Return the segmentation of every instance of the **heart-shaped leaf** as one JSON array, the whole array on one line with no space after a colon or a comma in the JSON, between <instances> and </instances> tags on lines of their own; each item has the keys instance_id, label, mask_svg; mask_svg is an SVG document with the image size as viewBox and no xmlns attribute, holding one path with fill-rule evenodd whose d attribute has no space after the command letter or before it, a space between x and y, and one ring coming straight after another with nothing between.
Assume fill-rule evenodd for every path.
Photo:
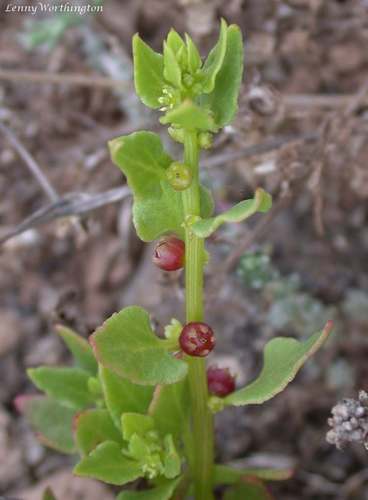
<instances>
[{"instance_id":1,"label":"heart-shaped leaf","mask_svg":"<svg viewBox=\"0 0 368 500\"><path fill-rule=\"evenodd\" d=\"M56 330L65 343L72 354L76 362L77 366L87 371L92 375L95 375L97 372L97 363L94 357L92 349L88 342L82 337L72 330L71 329L61 325L57 325Z\"/></svg>"},{"instance_id":2,"label":"heart-shaped leaf","mask_svg":"<svg viewBox=\"0 0 368 500\"><path fill-rule=\"evenodd\" d=\"M122 170L134 195L133 220L138 236L144 241L152 241L167 232L174 232L182 237L184 233L181 224L183 220L183 211L180 193L172 189L166 178L165 171L173 160L164 150L159 136L150 132L141 131L130 135L120 137L109 142L110 151L113 162Z\"/></svg>"},{"instance_id":3,"label":"heart-shaped leaf","mask_svg":"<svg viewBox=\"0 0 368 500\"><path fill-rule=\"evenodd\" d=\"M217 216L197 221L191 227L193 233L199 237L204 238L209 236L221 225L226 222L239 222L244 220L257 212L266 212L271 208L272 202L271 196L262 189L260 188L256 190L254 198L239 203L227 211Z\"/></svg>"},{"instance_id":4,"label":"heart-shaped leaf","mask_svg":"<svg viewBox=\"0 0 368 500\"><path fill-rule=\"evenodd\" d=\"M333 324L330 320L322 331L316 333L304 342L301 342L295 339L281 337L273 339L266 344L264 351L264 359L262 371L256 380L249 385L232 393L224 399L225 405L233 405L238 406L252 404L260 404L270 399L282 391L294 378L299 370L311 355L313 355L326 340L332 328Z\"/></svg>"},{"instance_id":5,"label":"heart-shaped leaf","mask_svg":"<svg viewBox=\"0 0 368 500\"><path fill-rule=\"evenodd\" d=\"M142 308L135 306L126 308L110 317L90 338L97 358L100 363L120 376L128 378L132 382L145 385L167 384L174 383L184 378L187 372L187 364L183 361L176 359L167 352L162 341L157 338L151 328L148 313Z\"/></svg>"},{"instance_id":6,"label":"heart-shaped leaf","mask_svg":"<svg viewBox=\"0 0 368 500\"><path fill-rule=\"evenodd\" d=\"M155 109L161 106L159 99L162 94L163 87L165 83L163 76L164 67L162 55L155 52L136 34L133 38L132 47L133 47L134 69L134 78L136 93L144 104L149 107Z\"/></svg>"},{"instance_id":7,"label":"heart-shaped leaf","mask_svg":"<svg viewBox=\"0 0 368 500\"><path fill-rule=\"evenodd\" d=\"M50 367L45 366L41 367L28 369L27 373L30 378L37 388L45 392L49 396L62 402L72 408L79 409L83 409L91 406L94 402L94 398L88 389L88 380L90 376L87 372L78 368Z\"/></svg>"},{"instance_id":8,"label":"heart-shaped leaf","mask_svg":"<svg viewBox=\"0 0 368 500\"><path fill-rule=\"evenodd\" d=\"M123 485L135 480L141 476L141 472L139 463L125 457L122 453L120 445L112 441L107 441L100 444L87 456L83 458L76 466L73 471L76 475L89 477L97 479L113 485Z\"/></svg>"},{"instance_id":9,"label":"heart-shaped leaf","mask_svg":"<svg viewBox=\"0 0 368 500\"><path fill-rule=\"evenodd\" d=\"M173 160L164 150L159 135L150 132L142 131L126 136L119 137L109 142L109 146L112 160L123 172L126 176L134 197L133 214L133 220L138 236L144 241L151 241L168 232L175 232L179 237L184 238L184 230L182 226L184 215L181 194L173 189L166 179L166 170ZM213 201L209 191L201 186L201 217L209 217L213 211Z\"/></svg>"},{"instance_id":10,"label":"heart-shaped leaf","mask_svg":"<svg viewBox=\"0 0 368 500\"><path fill-rule=\"evenodd\" d=\"M75 437L78 448L83 455L87 455L98 446L97 445L105 441L114 441L122 445L122 436L115 426L107 410L103 409L92 409L80 413L76 416L74 421Z\"/></svg>"}]
</instances>

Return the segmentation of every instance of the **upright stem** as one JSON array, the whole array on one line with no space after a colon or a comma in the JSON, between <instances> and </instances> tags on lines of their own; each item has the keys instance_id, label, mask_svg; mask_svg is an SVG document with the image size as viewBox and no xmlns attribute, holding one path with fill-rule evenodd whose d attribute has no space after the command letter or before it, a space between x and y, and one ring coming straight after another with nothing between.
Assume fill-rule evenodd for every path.
<instances>
[{"instance_id":1,"label":"upright stem","mask_svg":"<svg viewBox=\"0 0 368 500\"><path fill-rule=\"evenodd\" d=\"M213 419L207 405L208 395L206 368L206 363L204 359L186 356L189 367L189 381L192 415L192 455L191 474L194 481L196 500L213 500L212 485L212 475L214 456ZM203 277L204 255L204 240L195 236L187 227L185 233L186 252L185 267L186 297L186 322L203 321ZM182 193L185 216L200 216L200 192L199 188L198 143L196 133L187 131L185 135L184 150L184 161L192 170L193 178L191 186Z\"/></svg>"}]
</instances>

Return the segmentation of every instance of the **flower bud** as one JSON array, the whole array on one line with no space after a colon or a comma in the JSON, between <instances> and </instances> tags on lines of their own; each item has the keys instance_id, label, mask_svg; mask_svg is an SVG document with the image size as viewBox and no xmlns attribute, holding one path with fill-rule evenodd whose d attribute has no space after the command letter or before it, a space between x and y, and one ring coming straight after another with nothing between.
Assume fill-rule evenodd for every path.
<instances>
[{"instance_id":1,"label":"flower bud","mask_svg":"<svg viewBox=\"0 0 368 500\"><path fill-rule=\"evenodd\" d=\"M166 172L167 179L170 184L174 190L178 191L182 191L186 189L190 186L192 179L192 174L190 169L187 165L177 162L173 162L169 167Z\"/></svg>"}]
</instances>

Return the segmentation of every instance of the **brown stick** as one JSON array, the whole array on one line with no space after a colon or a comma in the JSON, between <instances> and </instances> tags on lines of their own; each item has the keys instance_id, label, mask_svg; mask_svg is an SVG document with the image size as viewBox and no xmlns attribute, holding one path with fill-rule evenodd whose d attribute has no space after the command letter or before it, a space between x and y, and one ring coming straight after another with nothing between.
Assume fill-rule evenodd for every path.
<instances>
[{"instance_id":1,"label":"brown stick","mask_svg":"<svg viewBox=\"0 0 368 500\"><path fill-rule=\"evenodd\" d=\"M8 70L0 69L0 80L14 81L19 82L20 80L27 81L34 83L44 83L75 85L94 87L128 89L131 85L130 81L93 75L89 75L61 73L52 73L33 71ZM333 94L329 95L317 94L296 94L282 97L286 106L307 108L314 107L338 108L346 105L356 95L352 94Z\"/></svg>"},{"instance_id":2,"label":"brown stick","mask_svg":"<svg viewBox=\"0 0 368 500\"><path fill-rule=\"evenodd\" d=\"M113 79L94 75L69 74L65 73L52 73L32 71L4 70L0 68L0 80L16 81L18 83L21 81L26 81L34 83L49 83L61 85L63 84L105 88L113 88L126 89L131 86L131 82L126 80Z\"/></svg>"},{"instance_id":3,"label":"brown stick","mask_svg":"<svg viewBox=\"0 0 368 500\"><path fill-rule=\"evenodd\" d=\"M34 177L36 178L42 189L51 201L54 202L58 199L58 195L43 172L38 164L32 156L21 143L18 139L13 131L2 123L0 121L0 131L3 133L22 159Z\"/></svg>"},{"instance_id":4,"label":"brown stick","mask_svg":"<svg viewBox=\"0 0 368 500\"><path fill-rule=\"evenodd\" d=\"M120 201L130 195L130 190L127 185L119 188L114 188L105 192L92 195L87 193L71 193L59 198L54 202L46 206L42 207L28 217L18 225L11 229L0 237L0 244L4 243L11 238L29 229L51 221L60 218L78 215L91 211L105 205Z\"/></svg>"}]
</instances>

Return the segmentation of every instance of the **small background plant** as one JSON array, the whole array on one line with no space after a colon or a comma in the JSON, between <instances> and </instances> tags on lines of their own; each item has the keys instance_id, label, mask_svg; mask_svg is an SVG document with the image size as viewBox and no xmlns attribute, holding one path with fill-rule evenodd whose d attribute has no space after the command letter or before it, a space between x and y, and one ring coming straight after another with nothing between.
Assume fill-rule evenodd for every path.
<instances>
[{"instance_id":1,"label":"small background plant","mask_svg":"<svg viewBox=\"0 0 368 500\"><path fill-rule=\"evenodd\" d=\"M112 160L123 172L133 193L133 220L138 236L145 242L157 240L152 262L165 271L175 271L183 267L185 275L185 325L173 318L161 337L154 331L149 312L138 306L129 306L114 314L91 336L89 344L72 330L59 326L58 332L74 356L76 366L59 368L46 366L29 369L28 374L33 382L46 395L18 398L17 405L27 416L45 444L67 453L79 453L80 459L74 469L74 474L94 478L119 487L143 478L146 487L142 490L123 490L118 495L118 500L135 498L165 500L194 496L198 500L212 500L217 486L226 486L224 499L268 498L265 481L286 479L290 474L288 469L236 468L215 462L213 415L229 406L240 406L264 403L284 389L304 363L325 341L332 327L331 322L303 342L283 337L274 338L266 344L263 356L263 367L257 378L244 387L236 388L230 371L210 368L207 376L205 358L214 349L219 332L214 332L204 315L203 272L210 257L204 248L205 240L224 224L241 222L258 212L265 213L271 209L271 196L259 187L252 198L242 201L225 211L214 215L214 205L210 191L201 182L199 167L200 150L211 148L214 134L234 119L243 69L243 40L239 28L222 20L218 41L203 62L190 35L183 38L172 29L163 44L163 54L155 52L136 34L133 39L135 91L146 106L161 111L160 124L167 125L170 137L184 148L183 158L175 159L165 150L159 135L149 131L140 131L111 140L109 146ZM240 265L248 281L255 282L249 271L266 264L253 255L252 266L245 256ZM267 269L262 273L261 283L277 278L277 273Z\"/></svg>"}]
</instances>

